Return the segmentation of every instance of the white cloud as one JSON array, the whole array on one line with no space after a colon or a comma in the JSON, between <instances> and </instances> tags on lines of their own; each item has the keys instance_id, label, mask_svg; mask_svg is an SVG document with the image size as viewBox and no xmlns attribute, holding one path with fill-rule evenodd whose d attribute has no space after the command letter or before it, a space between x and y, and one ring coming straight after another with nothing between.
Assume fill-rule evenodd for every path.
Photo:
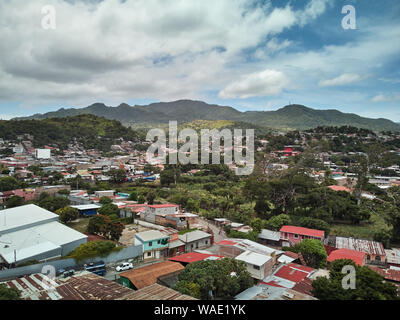
<instances>
[{"instance_id":1,"label":"white cloud","mask_svg":"<svg viewBox=\"0 0 400 320\"><path fill-rule=\"evenodd\" d=\"M204 91L222 88L232 79L235 73L252 73L246 66L239 71L231 66L243 58L243 51L256 47L268 39L287 29L315 18L321 11L322 7L315 7L321 0L312 0L305 10L294 11L290 5L280 8L273 8L269 2L262 6L254 2L246 0L191 1L187 0L134 0L122 2L118 0L88 1L44 0L29 1L21 0L0 1L0 101L19 101L25 105L45 103L66 103L76 105L87 104L101 99L116 103L134 98L149 98L163 100L201 97ZM44 30L41 26L41 8L45 5L52 5L56 8L57 30ZM279 43L273 41L268 43L272 51L288 45L285 41Z\"/></svg>"},{"instance_id":2,"label":"white cloud","mask_svg":"<svg viewBox=\"0 0 400 320\"><path fill-rule=\"evenodd\" d=\"M335 78L326 80L322 80L319 82L319 86L325 87L330 86L340 86L354 83L359 82L365 79L366 78L365 76L361 76L357 74L351 73L345 73Z\"/></svg>"},{"instance_id":3,"label":"white cloud","mask_svg":"<svg viewBox=\"0 0 400 320\"><path fill-rule=\"evenodd\" d=\"M394 102L400 100L400 93L390 95L380 94L376 96L371 99L372 102Z\"/></svg>"},{"instance_id":4,"label":"white cloud","mask_svg":"<svg viewBox=\"0 0 400 320\"><path fill-rule=\"evenodd\" d=\"M271 70L268 69L258 73L254 73L243 77L238 81L236 81L230 84L224 89L219 93L219 97L224 98L240 98L242 99L252 97L267 96L271 96L280 94L285 87L290 83L288 79L281 71Z\"/></svg>"}]
</instances>

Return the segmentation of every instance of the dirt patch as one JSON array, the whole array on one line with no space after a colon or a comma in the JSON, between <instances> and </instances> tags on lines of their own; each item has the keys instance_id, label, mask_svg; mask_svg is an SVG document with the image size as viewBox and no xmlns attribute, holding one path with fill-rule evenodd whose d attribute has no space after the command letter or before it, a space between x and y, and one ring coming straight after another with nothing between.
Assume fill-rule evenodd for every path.
<instances>
[{"instance_id":1,"label":"dirt patch","mask_svg":"<svg viewBox=\"0 0 400 320\"><path fill-rule=\"evenodd\" d=\"M134 243L134 239L135 233L140 232L151 230L151 229L139 225L133 224L129 224L131 225L126 225L121 237L118 241L124 245L133 245Z\"/></svg>"}]
</instances>

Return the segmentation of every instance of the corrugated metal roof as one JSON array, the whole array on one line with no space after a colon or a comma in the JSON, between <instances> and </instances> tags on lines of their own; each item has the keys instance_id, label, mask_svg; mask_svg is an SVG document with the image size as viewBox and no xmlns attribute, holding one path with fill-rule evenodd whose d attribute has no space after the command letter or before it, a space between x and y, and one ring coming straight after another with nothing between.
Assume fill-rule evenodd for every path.
<instances>
[{"instance_id":1,"label":"corrugated metal roof","mask_svg":"<svg viewBox=\"0 0 400 320\"><path fill-rule=\"evenodd\" d=\"M115 300L130 294L132 290L94 274L84 271L68 278L60 278L52 280L47 276L40 274L35 274L12 280L4 283L9 287L15 288L21 291L21 297L25 300Z\"/></svg>"},{"instance_id":2,"label":"corrugated metal roof","mask_svg":"<svg viewBox=\"0 0 400 320\"><path fill-rule=\"evenodd\" d=\"M163 262L139 268L127 271L120 274L120 276L129 279L134 286L138 289L145 288L143 287L149 286L157 282L158 277L179 271L183 270L184 268L180 263L176 262L168 261Z\"/></svg>"},{"instance_id":3,"label":"corrugated metal roof","mask_svg":"<svg viewBox=\"0 0 400 320\"><path fill-rule=\"evenodd\" d=\"M385 256L385 251L383 246L382 243L369 240L351 238L337 237L336 238L336 248L343 248L357 251L364 252L368 254Z\"/></svg>"},{"instance_id":4,"label":"corrugated metal roof","mask_svg":"<svg viewBox=\"0 0 400 320\"><path fill-rule=\"evenodd\" d=\"M264 229L262 229L258 237L262 239L275 241L279 241L280 239L280 233L279 231L275 231Z\"/></svg>"},{"instance_id":5,"label":"corrugated metal roof","mask_svg":"<svg viewBox=\"0 0 400 320\"><path fill-rule=\"evenodd\" d=\"M152 285L131 293L117 300L198 300L190 296L181 294L180 292L174 290L160 285L156 283Z\"/></svg>"},{"instance_id":6,"label":"corrugated metal roof","mask_svg":"<svg viewBox=\"0 0 400 320\"><path fill-rule=\"evenodd\" d=\"M212 235L203 231L199 230L194 230L196 231L189 232L182 235L179 235L179 239L184 242L186 243L195 241L211 237Z\"/></svg>"},{"instance_id":7,"label":"corrugated metal roof","mask_svg":"<svg viewBox=\"0 0 400 320\"><path fill-rule=\"evenodd\" d=\"M271 256L264 255L249 251L245 251L235 258L237 260L238 260L261 267L262 266L270 260L272 259Z\"/></svg>"}]
</instances>

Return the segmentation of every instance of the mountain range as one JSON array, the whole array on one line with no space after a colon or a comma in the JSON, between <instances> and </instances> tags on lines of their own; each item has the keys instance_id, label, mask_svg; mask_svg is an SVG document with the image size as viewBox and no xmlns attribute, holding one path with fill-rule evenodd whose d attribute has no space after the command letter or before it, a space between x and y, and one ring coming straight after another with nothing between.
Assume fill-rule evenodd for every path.
<instances>
[{"instance_id":1,"label":"mountain range","mask_svg":"<svg viewBox=\"0 0 400 320\"><path fill-rule=\"evenodd\" d=\"M57 111L20 118L14 120L20 120L56 118L74 116L84 114L90 114L112 120L117 120L126 126L139 126L145 124L150 127L156 124L165 124L175 119L180 124L200 120L207 120L211 121L220 120L236 121L278 130L304 130L321 126L351 126L378 131L400 131L400 125L387 119L375 119L365 118L354 114L341 112L337 110L317 110L301 105L288 105L276 111L251 111L241 112L231 107L208 104L202 101L184 100L179 101L154 103L147 105L137 105L133 106L123 103L116 107L107 106L103 103L96 103L84 108L62 108Z\"/></svg>"}]
</instances>

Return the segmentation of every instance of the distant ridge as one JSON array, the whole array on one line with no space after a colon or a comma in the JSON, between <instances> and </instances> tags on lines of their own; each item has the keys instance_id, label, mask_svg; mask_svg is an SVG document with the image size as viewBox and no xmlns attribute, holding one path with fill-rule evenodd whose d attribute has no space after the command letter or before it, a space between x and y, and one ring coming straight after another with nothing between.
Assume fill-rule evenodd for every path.
<instances>
[{"instance_id":1,"label":"distant ridge","mask_svg":"<svg viewBox=\"0 0 400 320\"><path fill-rule=\"evenodd\" d=\"M43 114L36 114L29 117L15 118L19 120L56 118L80 115L83 114L90 114L106 118L112 120L117 120L126 126L144 123L150 124L165 123L172 120L176 120L180 123L189 122L197 120L223 120L236 121L253 124L259 126L282 130L303 130L313 128L320 126L342 126L346 125L378 131L400 131L400 124L395 123L387 119L375 119L365 118L354 114L341 112L337 110L317 110L301 105L288 105L276 111L253 111L241 112L231 107L208 104L202 101L184 100L179 101L154 103L142 106L137 105L133 106L123 103L116 107L107 106L103 103L95 103L85 108L62 108L57 111Z\"/></svg>"}]
</instances>

